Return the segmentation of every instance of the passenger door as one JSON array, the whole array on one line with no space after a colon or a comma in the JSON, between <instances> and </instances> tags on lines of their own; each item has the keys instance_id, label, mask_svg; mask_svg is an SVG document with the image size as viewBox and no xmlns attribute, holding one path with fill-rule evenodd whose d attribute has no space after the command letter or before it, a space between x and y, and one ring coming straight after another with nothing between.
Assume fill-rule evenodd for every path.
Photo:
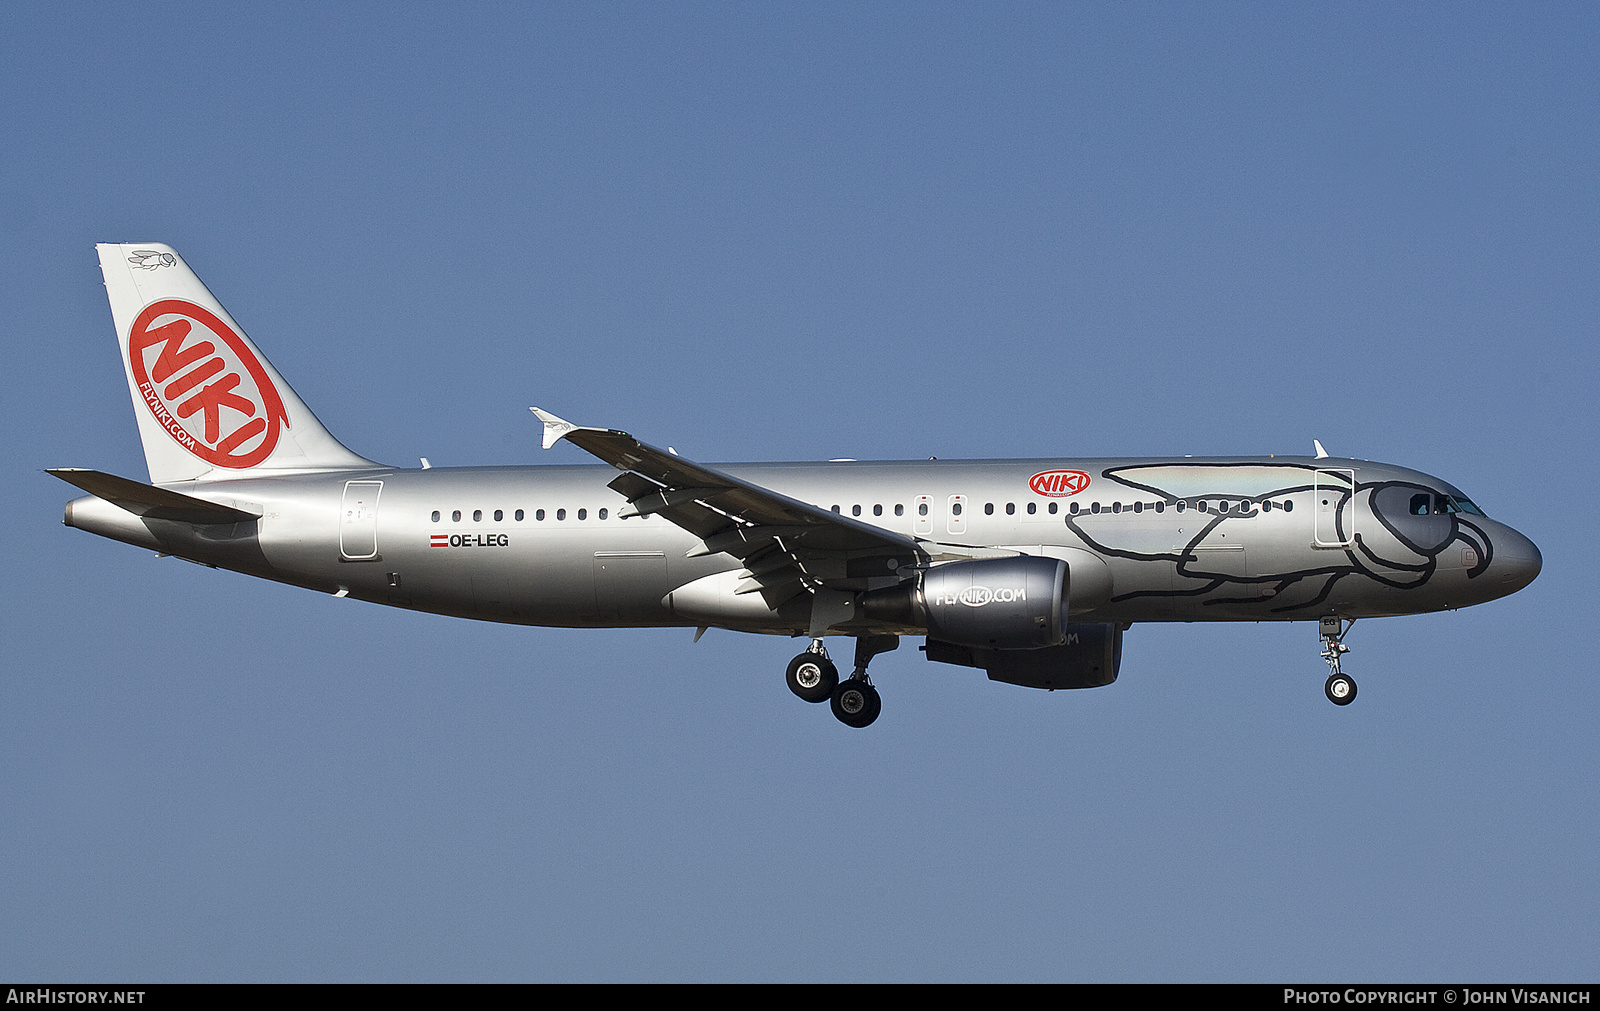
<instances>
[{"instance_id":1,"label":"passenger door","mask_svg":"<svg viewBox=\"0 0 1600 1011\"><path fill-rule=\"evenodd\" d=\"M1324 548L1343 548L1353 543L1355 514L1354 503L1354 471L1347 469L1327 469L1315 471L1312 503L1313 517L1313 545Z\"/></svg>"},{"instance_id":2,"label":"passenger door","mask_svg":"<svg viewBox=\"0 0 1600 1011\"><path fill-rule=\"evenodd\" d=\"M345 561L377 560L377 509L383 481L348 481L345 486L342 504L339 537L341 557Z\"/></svg>"}]
</instances>

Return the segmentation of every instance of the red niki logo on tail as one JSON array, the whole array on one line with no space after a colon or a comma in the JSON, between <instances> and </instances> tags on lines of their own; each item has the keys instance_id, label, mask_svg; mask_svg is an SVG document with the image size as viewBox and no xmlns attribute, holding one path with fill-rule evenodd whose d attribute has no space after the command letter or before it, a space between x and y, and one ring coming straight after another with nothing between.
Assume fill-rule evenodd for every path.
<instances>
[{"instance_id":1,"label":"red niki logo on tail","mask_svg":"<svg viewBox=\"0 0 1600 1011\"><path fill-rule=\"evenodd\" d=\"M132 324L129 341L129 359L136 386L154 417L175 441L200 459L219 467L242 470L260 464L271 455L288 420L282 399L259 359L235 331L210 311L182 299L165 299L147 306Z\"/></svg>"},{"instance_id":2,"label":"red niki logo on tail","mask_svg":"<svg viewBox=\"0 0 1600 1011\"><path fill-rule=\"evenodd\" d=\"M1035 493L1050 497L1066 497L1078 494L1089 486L1091 479L1086 472L1075 470L1057 470L1037 473L1029 480L1029 486Z\"/></svg>"}]
</instances>

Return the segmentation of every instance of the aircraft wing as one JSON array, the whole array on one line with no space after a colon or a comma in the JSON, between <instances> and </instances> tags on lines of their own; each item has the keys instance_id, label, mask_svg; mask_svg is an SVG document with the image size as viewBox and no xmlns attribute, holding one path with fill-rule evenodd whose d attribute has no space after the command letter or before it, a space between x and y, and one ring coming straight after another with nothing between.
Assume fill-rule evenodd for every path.
<instances>
[{"instance_id":1,"label":"aircraft wing","mask_svg":"<svg viewBox=\"0 0 1600 1011\"><path fill-rule=\"evenodd\" d=\"M544 424L544 445L546 450L563 438L623 472L608 485L629 500L622 516L659 514L703 541L690 556L727 552L745 563L745 580L736 592L762 592L772 606L809 589L865 590L892 585L904 578L900 571L938 557L937 546L800 501L641 442L625 432L576 426L537 408L531 408Z\"/></svg>"}]
</instances>

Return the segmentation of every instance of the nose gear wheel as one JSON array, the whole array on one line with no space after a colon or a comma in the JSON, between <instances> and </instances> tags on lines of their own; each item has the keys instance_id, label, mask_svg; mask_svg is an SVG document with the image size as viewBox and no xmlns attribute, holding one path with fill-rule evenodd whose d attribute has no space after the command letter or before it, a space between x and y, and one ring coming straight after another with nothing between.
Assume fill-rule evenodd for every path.
<instances>
[{"instance_id":1,"label":"nose gear wheel","mask_svg":"<svg viewBox=\"0 0 1600 1011\"><path fill-rule=\"evenodd\" d=\"M1335 704L1341 706L1348 705L1355 700L1357 689L1356 683L1347 675L1341 674L1330 675L1325 684L1325 693L1328 699Z\"/></svg>"}]
</instances>

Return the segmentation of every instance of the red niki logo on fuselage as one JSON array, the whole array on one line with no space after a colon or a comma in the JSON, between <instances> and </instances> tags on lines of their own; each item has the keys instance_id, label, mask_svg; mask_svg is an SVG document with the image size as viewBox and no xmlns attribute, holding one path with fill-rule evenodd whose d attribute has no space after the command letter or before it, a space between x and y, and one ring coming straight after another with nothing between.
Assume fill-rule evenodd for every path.
<instances>
[{"instance_id":1,"label":"red niki logo on fuselage","mask_svg":"<svg viewBox=\"0 0 1600 1011\"><path fill-rule=\"evenodd\" d=\"M282 399L259 359L236 331L211 312L184 299L166 299L148 305L133 322L129 339L129 359L137 390L156 420L178 444L202 460L219 467L242 470L260 464L271 455L288 420Z\"/></svg>"},{"instance_id":2,"label":"red niki logo on fuselage","mask_svg":"<svg viewBox=\"0 0 1600 1011\"><path fill-rule=\"evenodd\" d=\"M1082 492L1090 485L1091 479L1089 474L1076 470L1056 470L1037 473L1029 481L1029 486L1035 493L1049 497L1068 497Z\"/></svg>"}]
</instances>

